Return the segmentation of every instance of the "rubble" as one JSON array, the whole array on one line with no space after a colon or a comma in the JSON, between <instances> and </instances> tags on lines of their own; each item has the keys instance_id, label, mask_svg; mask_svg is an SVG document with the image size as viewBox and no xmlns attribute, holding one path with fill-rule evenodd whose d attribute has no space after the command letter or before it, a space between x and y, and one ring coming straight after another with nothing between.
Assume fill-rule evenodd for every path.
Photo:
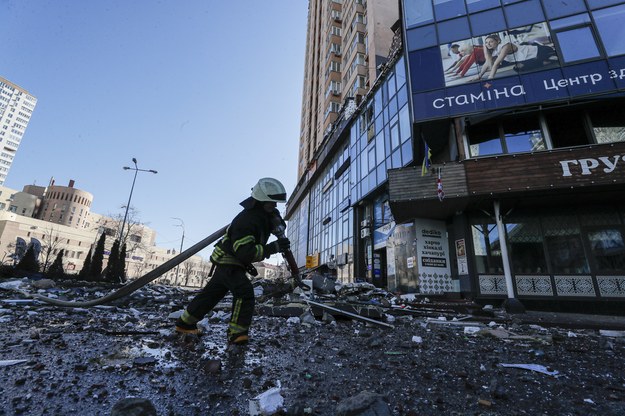
<instances>
[{"instance_id":1,"label":"rubble","mask_svg":"<svg viewBox=\"0 0 625 416\"><path fill-rule=\"evenodd\" d=\"M281 394L281 389L279 381L278 385L258 395L249 401L249 415L253 416L262 415L271 415L275 414L279 411L283 410L284 400Z\"/></svg>"},{"instance_id":2,"label":"rubble","mask_svg":"<svg viewBox=\"0 0 625 416\"><path fill-rule=\"evenodd\" d=\"M625 328L625 318L608 326L604 320L584 328L582 317L575 317L575 328L552 324L547 314L533 314L531 323L493 307L484 313L479 305L469 302L429 299L388 293L365 284L335 286L335 293L300 294L260 298L248 348L227 349L226 332L231 307L228 299L201 323L205 333L200 339L182 340L173 333L173 322L194 293L176 288L151 285L110 304L88 308L59 308L25 297L28 292L89 301L115 291L114 287L58 282L50 289L37 289L26 279L10 282L0 280L0 318L6 331L0 331L0 342L3 348L0 358L0 407L8 414L107 414L126 399L139 398L158 415L250 415L250 404L267 392L278 392L283 401L275 410L278 414L376 414L380 415L493 414L622 414L625 398L625 338L619 335ZM325 308L350 307L357 318ZM289 311L278 317L262 313L263 309Z\"/></svg>"}]
</instances>

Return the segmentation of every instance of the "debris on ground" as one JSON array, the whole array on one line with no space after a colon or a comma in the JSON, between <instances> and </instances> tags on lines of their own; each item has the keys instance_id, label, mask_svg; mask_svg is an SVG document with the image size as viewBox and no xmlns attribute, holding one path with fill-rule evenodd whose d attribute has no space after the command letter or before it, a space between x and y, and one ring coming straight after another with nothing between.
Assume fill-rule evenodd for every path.
<instances>
[{"instance_id":1,"label":"debris on ground","mask_svg":"<svg viewBox=\"0 0 625 416\"><path fill-rule=\"evenodd\" d=\"M484 308L472 302L393 294L367 284L340 285L323 280L316 285L326 289L270 296L262 283L249 346L228 349L226 335L231 303L227 297L202 323L203 336L183 340L173 330L174 321L195 294L191 290L151 284L109 304L88 308L60 308L27 297L31 292L70 301L88 301L110 294L119 287L91 283L56 281L47 288L36 287L30 279L0 280L0 345L4 345L0 357L0 408L7 414L131 414L133 408L161 415L246 415L258 412L299 415L354 414L402 415L475 414L504 415L552 414L586 414L621 415L625 400L625 318L605 326L606 321L585 325L591 320L577 316L572 320L531 311L521 317L494 307ZM273 396L274 408L259 399Z\"/></svg>"}]
</instances>

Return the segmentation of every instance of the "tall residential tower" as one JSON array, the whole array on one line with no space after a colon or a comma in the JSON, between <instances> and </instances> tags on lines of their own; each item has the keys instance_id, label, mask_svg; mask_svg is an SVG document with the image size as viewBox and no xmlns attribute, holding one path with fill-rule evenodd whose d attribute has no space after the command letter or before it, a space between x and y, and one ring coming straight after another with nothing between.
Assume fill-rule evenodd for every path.
<instances>
[{"instance_id":1,"label":"tall residential tower","mask_svg":"<svg viewBox=\"0 0 625 416\"><path fill-rule=\"evenodd\" d=\"M1 77L0 78L0 186L4 183L31 116L36 104L37 99L24 89Z\"/></svg>"},{"instance_id":2,"label":"tall residential tower","mask_svg":"<svg viewBox=\"0 0 625 416\"><path fill-rule=\"evenodd\" d=\"M399 18L397 0L309 0L309 7L307 38L298 170L299 180L313 164L315 151L321 146L325 135L329 132L337 118L342 105L349 96L358 102L367 92L377 75L377 67L386 61L394 34L391 27Z\"/></svg>"}]
</instances>

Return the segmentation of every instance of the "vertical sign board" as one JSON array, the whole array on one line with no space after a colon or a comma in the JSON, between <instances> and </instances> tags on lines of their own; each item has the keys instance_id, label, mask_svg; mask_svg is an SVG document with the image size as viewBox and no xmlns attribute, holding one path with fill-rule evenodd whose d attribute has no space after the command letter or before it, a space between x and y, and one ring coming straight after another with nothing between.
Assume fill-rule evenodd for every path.
<instances>
[{"instance_id":1,"label":"vertical sign board","mask_svg":"<svg viewBox=\"0 0 625 416\"><path fill-rule=\"evenodd\" d=\"M458 275L464 275L468 274L468 266L466 252L466 247L464 239L460 239L455 241L456 254L458 270Z\"/></svg>"},{"instance_id":2,"label":"vertical sign board","mask_svg":"<svg viewBox=\"0 0 625 416\"><path fill-rule=\"evenodd\" d=\"M415 220L417 252L417 263L419 270L419 282L421 289L421 293L428 294L440 294L453 291L453 286L449 261L449 245L447 235L445 222L441 221L422 219Z\"/></svg>"},{"instance_id":3,"label":"vertical sign board","mask_svg":"<svg viewBox=\"0 0 625 416\"><path fill-rule=\"evenodd\" d=\"M394 292L397 290L398 282L396 277L395 258L395 252L394 245L390 244L387 244L386 252L387 258L387 290Z\"/></svg>"}]
</instances>

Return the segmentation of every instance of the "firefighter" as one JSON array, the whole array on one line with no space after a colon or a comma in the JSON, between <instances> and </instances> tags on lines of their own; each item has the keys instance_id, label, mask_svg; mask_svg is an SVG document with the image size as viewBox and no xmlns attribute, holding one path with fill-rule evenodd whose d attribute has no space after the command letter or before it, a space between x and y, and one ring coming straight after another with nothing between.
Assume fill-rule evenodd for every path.
<instances>
[{"instance_id":1,"label":"firefighter","mask_svg":"<svg viewBox=\"0 0 625 416\"><path fill-rule=\"evenodd\" d=\"M286 203L286 190L280 181L272 178L261 178L252 189L251 196L240 203L244 209L233 219L224 236L216 245L210 259L213 265L212 276L208 283L190 303L176 323L175 330L180 333L200 335L196 324L230 291L233 295L232 314L228 329L228 343L238 345L246 344L249 340L249 328L252 321L255 300L252 284L245 272L256 275L257 273L252 263L261 261L279 252L283 252L290 249L290 241L286 238L279 238L267 244L272 228L272 219L279 215L277 203Z\"/></svg>"}]
</instances>

